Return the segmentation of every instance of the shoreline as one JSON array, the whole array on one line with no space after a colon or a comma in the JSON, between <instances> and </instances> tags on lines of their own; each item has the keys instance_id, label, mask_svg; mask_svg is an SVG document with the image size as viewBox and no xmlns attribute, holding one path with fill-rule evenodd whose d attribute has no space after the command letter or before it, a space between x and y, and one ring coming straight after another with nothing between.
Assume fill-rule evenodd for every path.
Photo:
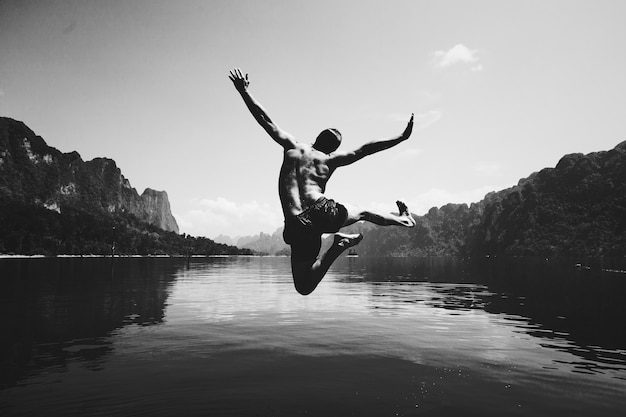
<instances>
[{"instance_id":1,"label":"shoreline","mask_svg":"<svg viewBox=\"0 0 626 417\"><path fill-rule=\"evenodd\" d=\"M216 258L239 257L280 257L282 256L260 255L232 254L195 255L188 256L186 255L137 255L139 254L131 255L96 255L92 254L86 255L44 255L40 254L32 255L18 255L0 254L0 259L30 259L53 258L186 258Z\"/></svg>"}]
</instances>

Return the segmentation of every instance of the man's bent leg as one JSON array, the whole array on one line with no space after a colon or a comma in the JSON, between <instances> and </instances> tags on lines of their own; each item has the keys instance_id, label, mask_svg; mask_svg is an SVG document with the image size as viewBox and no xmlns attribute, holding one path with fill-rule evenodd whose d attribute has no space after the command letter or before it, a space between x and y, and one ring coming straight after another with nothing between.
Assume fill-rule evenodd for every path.
<instances>
[{"instance_id":1,"label":"man's bent leg","mask_svg":"<svg viewBox=\"0 0 626 417\"><path fill-rule=\"evenodd\" d=\"M295 288L300 294L305 295L312 293L321 281L332 264L344 251L350 247L357 245L364 237L360 234L351 234L335 233L333 245L323 254L316 257L317 253L311 255L315 257L310 260L303 259L304 254L300 251L307 250L299 245L292 245L292 254L291 258L292 272Z\"/></svg>"},{"instance_id":2,"label":"man's bent leg","mask_svg":"<svg viewBox=\"0 0 626 417\"><path fill-rule=\"evenodd\" d=\"M348 211L348 215L344 224L345 227L359 221L364 220L382 226L395 226L414 227L416 223L405 204L400 201L396 202L400 214L386 213L382 213L369 210L365 210L344 204Z\"/></svg>"}]
</instances>

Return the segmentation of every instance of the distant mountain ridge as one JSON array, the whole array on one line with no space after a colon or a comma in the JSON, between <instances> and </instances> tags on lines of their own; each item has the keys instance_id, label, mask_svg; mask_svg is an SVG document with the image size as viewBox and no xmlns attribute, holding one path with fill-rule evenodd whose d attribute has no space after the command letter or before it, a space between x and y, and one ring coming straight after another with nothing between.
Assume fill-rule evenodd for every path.
<instances>
[{"instance_id":1,"label":"distant mountain ridge","mask_svg":"<svg viewBox=\"0 0 626 417\"><path fill-rule=\"evenodd\" d=\"M543 256L564 255L598 256L603 255L626 256L626 140L611 150L596 152L585 155L580 153L565 155L554 168L546 168L520 180L516 186L488 194L480 202L469 204L447 204L439 208L433 207L424 216L414 216L417 223L416 228L380 227L367 223L358 223L343 230L354 233L364 233L364 239L356 248L360 256L436 256L539 255ZM278 245L282 228L271 235L262 234L253 239L247 238L244 247L271 254L288 252L288 247Z\"/></svg>"},{"instance_id":2,"label":"distant mountain ridge","mask_svg":"<svg viewBox=\"0 0 626 417\"><path fill-rule=\"evenodd\" d=\"M4 199L39 205L58 212L65 205L77 206L92 211L129 213L141 220L167 231L180 232L177 223L170 210L169 200L166 191L156 191L148 188L140 196L124 176L113 160L106 158L97 158L84 162L77 152L63 153L50 146L23 123L3 116L0 120L0 197Z\"/></svg>"},{"instance_id":3,"label":"distant mountain ridge","mask_svg":"<svg viewBox=\"0 0 626 417\"><path fill-rule=\"evenodd\" d=\"M236 246L243 249L248 249L258 254L277 255L288 255L290 252L290 248L284 241L282 236L283 228L281 227L271 234L261 232L257 235L237 237L233 238L225 235L220 235L213 239L217 242Z\"/></svg>"}]
</instances>

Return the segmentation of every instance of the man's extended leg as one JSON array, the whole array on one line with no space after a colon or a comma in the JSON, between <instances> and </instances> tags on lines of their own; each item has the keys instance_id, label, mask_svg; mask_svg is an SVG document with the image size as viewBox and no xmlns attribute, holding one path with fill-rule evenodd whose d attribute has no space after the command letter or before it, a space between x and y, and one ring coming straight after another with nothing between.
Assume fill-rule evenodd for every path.
<instances>
[{"instance_id":1,"label":"man's extended leg","mask_svg":"<svg viewBox=\"0 0 626 417\"><path fill-rule=\"evenodd\" d=\"M306 248L299 245L292 245L292 253L291 257L292 273L296 290L303 295L307 295L313 292L328 270L334 261L347 249L358 244L364 237L360 234L353 234L335 233L332 246L323 254L317 256L317 252L311 253L310 247ZM310 253L302 253L303 250L308 250ZM306 260L307 254L310 260ZM318 252L321 242L317 248Z\"/></svg>"},{"instance_id":2,"label":"man's extended leg","mask_svg":"<svg viewBox=\"0 0 626 417\"><path fill-rule=\"evenodd\" d=\"M414 227L416 223L405 204L400 201L396 201L398 208L399 214L387 213L381 213L369 210L365 210L348 205L344 205L348 211L348 215L344 224L345 227L359 221L364 220L382 226L395 226Z\"/></svg>"},{"instance_id":3,"label":"man's extended leg","mask_svg":"<svg viewBox=\"0 0 626 417\"><path fill-rule=\"evenodd\" d=\"M300 238L299 242L291 245L292 252L291 257L292 273L296 290L303 295L307 295L314 291L334 261L347 249L358 244L364 237L360 234L353 234L335 233L333 244L324 254L318 255L321 245L321 236L310 236L304 239ZM416 223L405 204L397 200L399 214L385 213L378 213L368 210L357 209L346 205L347 217L343 226L349 225L361 220L366 220L379 225L386 226L396 225L407 227L414 227Z\"/></svg>"}]
</instances>

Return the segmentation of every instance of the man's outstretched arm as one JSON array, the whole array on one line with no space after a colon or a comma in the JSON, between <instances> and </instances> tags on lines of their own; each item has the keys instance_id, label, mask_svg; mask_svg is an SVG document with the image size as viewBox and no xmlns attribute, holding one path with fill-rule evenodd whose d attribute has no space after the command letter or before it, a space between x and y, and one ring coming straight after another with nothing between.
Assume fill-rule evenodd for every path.
<instances>
[{"instance_id":1,"label":"man's outstretched arm","mask_svg":"<svg viewBox=\"0 0 626 417\"><path fill-rule=\"evenodd\" d=\"M361 159L366 156L373 154L392 147L408 139L412 132L414 120L414 116L413 113L403 133L399 136L391 139L370 141L354 151L342 152L337 152L331 156L331 160L329 162L334 164L337 166L343 166L351 164Z\"/></svg>"},{"instance_id":2,"label":"man's outstretched arm","mask_svg":"<svg viewBox=\"0 0 626 417\"><path fill-rule=\"evenodd\" d=\"M295 139L289 134L278 127L270 118L263 108L250 94L247 90L249 85L248 74L244 77L240 69L236 68L230 72L230 76L229 77L240 94L249 110L255 119L272 138L276 142L286 149L292 149L295 145Z\"/></svg>"}]
</instances>

